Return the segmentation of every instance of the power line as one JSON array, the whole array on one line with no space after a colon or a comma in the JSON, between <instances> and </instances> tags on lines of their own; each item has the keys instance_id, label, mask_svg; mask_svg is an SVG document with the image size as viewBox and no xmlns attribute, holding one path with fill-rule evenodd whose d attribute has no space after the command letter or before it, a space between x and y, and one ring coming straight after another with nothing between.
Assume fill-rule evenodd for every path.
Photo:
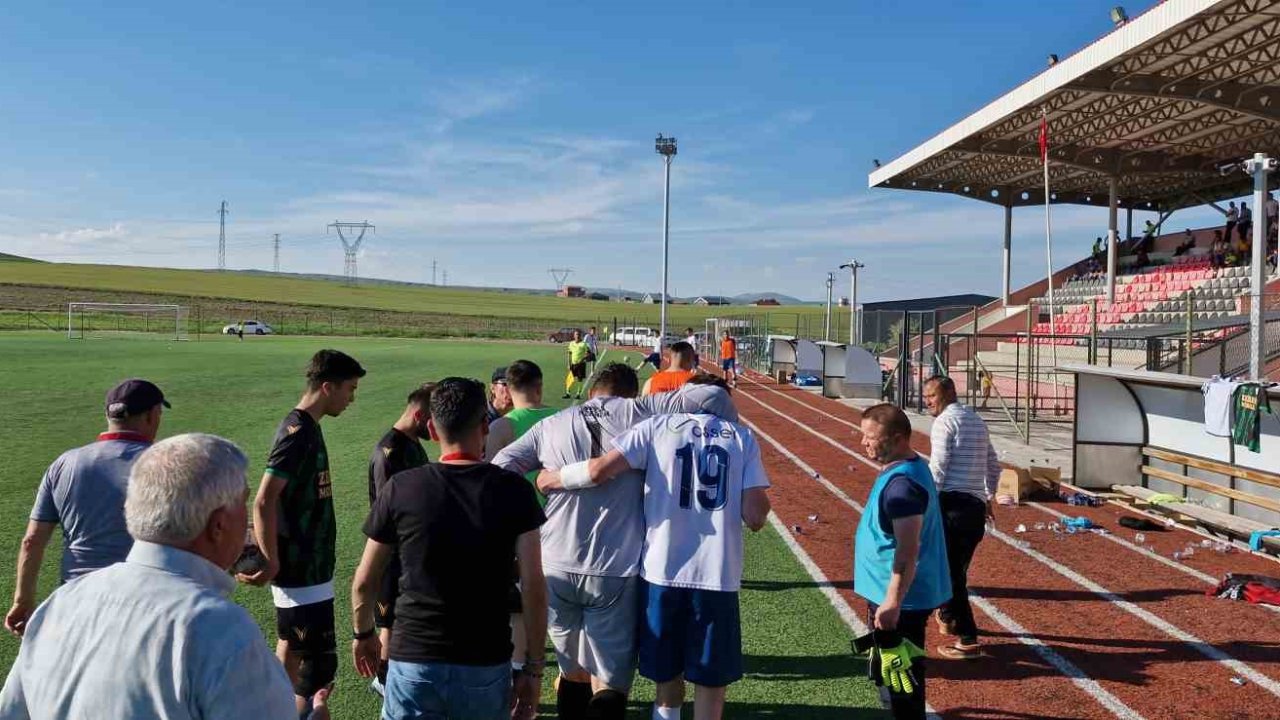
<instances>
[{"instance_id":1,"label":"power line","mask_svg":"<svg viewBox=\"0 0 1280 720\"><path fill-rule=\"evenodd\" d=\"M224 199L221 203L219 212L220 218L220 228L218 254L218 269L221 271L226 269L226 249L225 220L228 212L227 207L227 203Z\"/></svg>"},{"instance_id":2,"label":"power line","mask_svg":"<svg viewBox=\"0 0 1280 720\"><path fill-rule=\"evenodd\" d=\"M367 231L375 229L368 221L358 222L336 221L328 226L331 229L336 229L344 248L345 253L344 270L344 276L349 284L356 284L358 275L357 270L357 255ZM350 231L360 230L355 240L348 240L343 230Z\"/></svg>"},{"instance_id":3,"label":"power line","mask_svg":"<svg viewBox=\"0 0 1280 720\"><path fill-rule=\"evenodd\" d=\"M569 276L574 272L572 268L549 268L548 272L552 277L555 283L556 289L558 291L562 289Z\"/></svg>"}]
</instances>

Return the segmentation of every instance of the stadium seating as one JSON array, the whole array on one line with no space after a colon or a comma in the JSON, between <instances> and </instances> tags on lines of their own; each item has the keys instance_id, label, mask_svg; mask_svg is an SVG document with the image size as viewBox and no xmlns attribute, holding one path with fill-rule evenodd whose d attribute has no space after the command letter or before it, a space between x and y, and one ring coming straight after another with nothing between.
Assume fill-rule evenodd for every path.
<instances>
[{"instance_id":1,"label":"stadium seating","mask_svg":"<svg viewBox=\"0 0 1280 720\"><path fill-rule=\"evenodd\" d=\"M1100 274L1074 278L1054 291L1054 323L1038 322L1032 327L1035 335L1088 335L1091 330L1091 300L1098 300L1098 328L1100 332L1184 322L1189 301L1195 319L1225 318L1239 313L1237 298L1249 292L1249 267L1212 268L1206 255L1172 257L1164 264L1131 269L1117 277L1115 302L1107 303L1105 299L1106 277ZM1050 312L1048 297L1034 299L1042 316ZM1075 340L1063 338L1061 344L1074 344Z\"/></svg>"}]
</instances>

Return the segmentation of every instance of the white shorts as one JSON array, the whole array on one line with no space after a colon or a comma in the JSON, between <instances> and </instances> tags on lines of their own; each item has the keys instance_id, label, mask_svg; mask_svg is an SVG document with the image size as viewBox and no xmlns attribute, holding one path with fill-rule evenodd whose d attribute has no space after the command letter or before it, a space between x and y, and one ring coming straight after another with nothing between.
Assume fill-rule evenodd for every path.
<instances>
[{"instance_id":1,"label":"white shorts","mask_svg":"<svg viewBox=\"0 0 1280 720\"><path fill-rule=\"evenodd\" d=\"M584 575L547 569L545 575L548 588L548 632L556 651L558 665L564 675L583 669L613 689L628 692L632 684L637 662L636 642L638 602L638 577L612 577Z\"/></svg>"}]
</instances>

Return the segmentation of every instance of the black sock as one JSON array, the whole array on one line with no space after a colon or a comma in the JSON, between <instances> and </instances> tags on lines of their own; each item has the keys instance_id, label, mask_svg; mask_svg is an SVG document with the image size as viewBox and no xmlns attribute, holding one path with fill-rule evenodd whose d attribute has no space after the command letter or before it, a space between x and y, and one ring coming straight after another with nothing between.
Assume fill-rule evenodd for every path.
<instances>
[{"instance_id":1,"label":"black sock","mask_svg":"<svg viewBox=\"0 0 1280 720\"><path fill-rule=\"evenodd\" d=\"M609 688L595 693L588 704L585 716L587 720L624 720L626 712L627 696L623 693Z\"/></svg>"},{"instance_id":2,"label":"black sock","mask_svg":"<svg viewBox=\"0 0 1280 720\"><path fill-rule=\"evenodd\" d=\"M558 683L556 703L557 709L557 715L560 720L586 720L588 703L591 699L591 686L589 682L575 682L561 676Z\"/></svg>"}]
</instances>

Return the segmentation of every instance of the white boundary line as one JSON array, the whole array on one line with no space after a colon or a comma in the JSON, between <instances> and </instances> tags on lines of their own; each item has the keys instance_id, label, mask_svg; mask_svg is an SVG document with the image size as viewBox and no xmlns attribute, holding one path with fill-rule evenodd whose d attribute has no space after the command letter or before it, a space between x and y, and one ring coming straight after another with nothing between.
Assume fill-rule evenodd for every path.
<instances>
[{"instance_id":1,"label":"white boundary line","mask_svg":"<svg viewBox=\"0 0 1280 720\"><path fill-rule=\"evenodd\" d=\"M971 598L980 609L1024 644L1029 646L1042 658L1063 673L1074 684L1117 717L1129 720L1142 720L1143 716L1130 708L1076 666L1003 613L999 611L988 601L975 594L970 594ZM863 514L863 506L817 473L814 469L753 423L743 417L741 421L757 435L811 476L859 514ZM838 612L848 605L833 587L828 584L823 586L823 591L830 590L840 604L836 606ZM804 552L784 526L780 530L789 546L795 545L794 551ZM772 513L770 517L776 528L779 521ZM800 562L812 562L806 554ZM824 574L819 582L826 582ZM860 623L854 615L854 620Z\"/></svg>"},{"instance_id":2,"label":"white boundary line","mask_svg":"<svg viewBox=\"0 0 1280 720\"><path fill-rule=\"evenodd\" d=\"M1280 683L1206 642L1133 603L1124 600L1113 592L1046 556L1030 548L1020 547L1015 539L1000 531L992 529L992 536L1043 564L1069 580L1095 594L1173 638L1186 643L1202 655L1223 665L1238 675L1244 676L1280 699ZM754 402L782 417L866 464L877 467L867 458L792 419L756 398L743 394Z\"/></svg>"}]
</instances>

